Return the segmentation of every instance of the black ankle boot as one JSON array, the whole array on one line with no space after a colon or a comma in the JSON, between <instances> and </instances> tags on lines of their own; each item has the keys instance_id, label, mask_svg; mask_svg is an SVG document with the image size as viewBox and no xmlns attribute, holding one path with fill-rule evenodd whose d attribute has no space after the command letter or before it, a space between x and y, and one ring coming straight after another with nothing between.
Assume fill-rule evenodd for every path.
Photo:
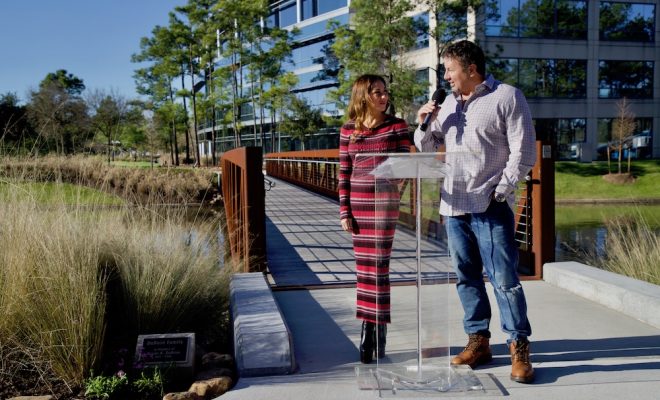
<instances>
[{"instance_id":1,"label":"black ankle boot","mask_svg":"<svg viewBox=\"0 0 660 400\"><path fill-rule=\"evenodd\" d=\"M376 327L374 323L366 321L363 321L362 325L360 347L360 362L367 364L372 362L375 348L375 343Z\"/></svg>"},{"instance_id":2,"label":"black ankle boot","mask_svg":"<svg viewBox=\"0 0 660 400\"><path fill-rule=\"evenodd\" d=\"M377 358L381 359L385 357L386 336L387 334L387 324L378 324L377 326L376 333L377 337L375 343L377 348L375 349Z\"/></svg>"}]
</instances>

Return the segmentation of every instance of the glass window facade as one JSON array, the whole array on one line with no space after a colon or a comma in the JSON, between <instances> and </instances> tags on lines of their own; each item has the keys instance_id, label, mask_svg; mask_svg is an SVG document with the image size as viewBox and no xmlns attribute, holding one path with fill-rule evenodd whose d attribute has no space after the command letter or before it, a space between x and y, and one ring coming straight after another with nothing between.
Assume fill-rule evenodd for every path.
<instances>
[{"instance_id":1,"label":"glass window facade","mask_svg":"<svg viewBox=\"0 0 660 400\"><path fill-rule=\"evenodd\" d=\"M598 142L599 144L606 143L612 139L612 128L613 118L601 118L597 120ZM652 131L653 123L653 118L635 118L636 128L633 134L636 135L641 135L648 134Z\"/></svg>"},{"instance_id":2,"label":"glass window facade","mask_svg":"<svg viewBox=\"0 0 660 400\"><path fill-rule=\"evenodd\" d=\"M429 32L428 34L429 17L428 13L423 13L413 17L413 24L415 29L417 33L416 41L412 49L423 49L429 47Z\"/></svg>"},{"instance_id":3,"label":"glass window facade","mask_svg":"<svg viewBox=\"0 0 660 400\"><path fill-rule=\"evenodd\" d=\"M349 4L347 0L316 0L318 3L318 11L319 15L336 10L340 8L345 7Z\"/></svg>"},{"instance_id":4,"label":"glass window facade","mask_svg":"<svg viewBox=\"0 0 660 400\"><path fill-rule=\"evenodd\" d=\"M328 20L324 20L301 28L299 28L299 33L295 36L295 40L299 42L305 41L317 37L327 35L331 35L332 33L328 26ZM348 24L348 15L346 14L337 17L332 19L341 25Z\"/></svg>"},{"instance_id":5,"label":"glass window facade","mask_svg":"<svg viewBox=\"0 0 660 400\"><path fill-rule=\"evenodd\" d=\"M417 70L415 76L415 80L419 83L424 84L425 89L422 95L418 96L414 99L414 103L419 105L424 104L429 101L430 97L429 90L429 73L430 69L428 68Z\"/></svg>"},{"instance_id":6,"label":"glass window facade","mask_svg":"<svg viewBox=\"0 0 660 400\"><path fill-rule=\"evenodd\" d=\"M279 7L278 14L279 17L278 24L279 27L284 27L298 23L297 19L296 2L294 1L292 2L286 3Z\"/></svg>"},{"instance_id":7,"label":"glass window facade","mask_svg":"<svg viewBox=\"0 0 660 400\"><path fill-rule=\"evenodd\" d=\"M467 17L468 11L467 7L459 6L453 6L450 4L445 3L445 8L439 12L436 16L438 26L440 29L440 41L443 43L449 43L460 38L466 38L468 35L468 24Z\"/></svg>"},{"instance_id":8,"label":"glass window facade","mask_svg":"<svg viewBox=\"0 0 660 400\"><path fill-rule=\"evenodd\" d=\"M330 45L331 41L332 40L329 39L309 44L305 46L296 48L292 50L291 58L291 62L287 62L285 65L285 70L292 71L295 69L303 68L322 63L325 56L326 47Z\"/></svg>"},{"instance_id":9,"label":"glass window facade","mask_svg":"<svg viewBox=\"0 0 660 400\"><path fill-rule=\"evenodd\" d=\"M652 145L653 139L652 134L653 118L635 118L636 126L630 141L625 144L623 157L627 158L628 154L633 158L647 158L651 156L652 152ZM607 144L613 139L612 132L613 118L603 118L597 120L598 144L596 150L598 159L607 159ZM614 150L610 152L610 158L618 158L618 152Z\"/></svg>"},{"instance_id":10,"label":"glass window facade","mask_svg":"<svg viewBox=\"0 0 660 400\"><path fill-rule=\"evenodd\" d=\"M648 99L653 97L653 83L654 63L651 61L619 61L601 60L599 63L599 98L620 98L624 97L631 98Z\"/></svg>"},{"instance_id":11,"label":"glass window facade","mask_svg":"<svg viewBox=\"0 0 660 400\"><path fill-rule=\"evenodd\" d=\"M301 16L302 20L308 19L322 14L336 10L343 7L347 7L347 0L301 0L300 4L301 10Z\"/></svg>"},{"instance_id":12,"label":"glass window facade","mask_svg":"<svg viewBox=\"0 0 660 400\"><path fill-rule=\"evenodd\" d=\"M325 88L316 89L308 91L298 92L296 94L297 97L305 99L312 108L320 109L324 112L333 115L337 113L337 109L335 104L327 100L327 94L330 89L329 86Z\"/></svg>"},{"instance_id":13,"label":"glass window facade","mask_svg":"<svg viewBox=\"0 0 660 400\"><path fill-rule=\"evenodd\" d=\"M604 1L600 3L600 24L599 31L601 40L653 42L655 33L655 4L649 4L610 2Z\"/></svg>"},{"instance_id":14,"label":"glass window facade","mask_svg":"<svg viewBox=\"0 0 660 400\"><path fill-rule=\"evenodd\" d=\"M557 155L560 160L567 160L575 158L575 154L573 149L575 144L586 142L586 119L582 118L563 118L559 119L553 118L551 119L534 119L535 129L537 133L537 137L552 137L556 140Z\"/></svg>"},{"instance_id":15,"label":"glass window facade","mask_svg":"<svg viewBox=\"0 0 660 400\"><path fill-rule=\"evenodd\" d=\"M492 36L571 39L587 39L587 1L555 0L499 0L494 2L497 9L486 23L486 36Z\"/></svg>"},{"instance_id":16,"label":"glass window facade","mask_svg":"<svg viewBox=\"0 0 660 400\"><path fill-rule=\"evenodd\" d=\"M586 98L586 80L587 60L549 59L506 59L494 58L489 60L487 71L493 74L495 78L520 88L527 98Z\"/></svg>"}]
</instances>

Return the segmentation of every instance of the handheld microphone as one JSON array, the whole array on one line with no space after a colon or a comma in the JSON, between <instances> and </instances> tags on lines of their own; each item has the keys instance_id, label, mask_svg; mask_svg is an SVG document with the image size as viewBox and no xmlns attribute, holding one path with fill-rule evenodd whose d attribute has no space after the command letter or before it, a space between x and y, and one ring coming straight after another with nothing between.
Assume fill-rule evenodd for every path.
<instances>
[{"instance_id":1,"label":"handheld microphone","mask_svg":"<svg viewBox=\"0 0 660 400\"><path fill-rule=\"evenodd\" d=\"M443 103L446 97L446 92L439 88L433 93L432 99L434 103L434 109L438 107L439 105ZM423 122L420 126L421 131L425 132L430 122L433 112L427 114Z\"/></svg>"}]
</instances>

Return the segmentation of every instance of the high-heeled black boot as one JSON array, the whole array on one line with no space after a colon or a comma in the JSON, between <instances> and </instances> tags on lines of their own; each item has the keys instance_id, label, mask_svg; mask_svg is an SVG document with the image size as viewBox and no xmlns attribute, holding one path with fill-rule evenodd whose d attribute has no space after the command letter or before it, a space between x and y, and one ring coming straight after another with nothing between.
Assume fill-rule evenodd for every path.
<instances>
[{"instance_id":1,"label":"high-heeled black boot","mask_svg":"<svg viewBox=\"0 0 660 400\"><path fill-rule=\"evenodd\" d=\"M376 327L374 323L366 321L363 321L362 325L360 345L359 349L360 353L360 362L367 364L372 362L375 348L375 343Z\"/></svg>"},{"instance_id":2,"label":"high-heeled black boot","mask_svg":"<svg viewBox=\"0 0 660 400\"><path fill-rule=\"evenodd\" d=\"M377 359L381 359L385 357L386 336L387 334L387 324L378 324L376 331L377 338L376 339L376 350L375 348Z\"/></svg>"}]
</instances>

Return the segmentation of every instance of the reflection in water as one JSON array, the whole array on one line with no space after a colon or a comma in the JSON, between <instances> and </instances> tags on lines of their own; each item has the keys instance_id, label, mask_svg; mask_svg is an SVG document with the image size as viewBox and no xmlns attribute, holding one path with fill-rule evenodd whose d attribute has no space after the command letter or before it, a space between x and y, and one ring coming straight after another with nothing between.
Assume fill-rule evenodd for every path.
<instances>
[{"instance_id":1,"label":"reflection in water","mask_svg":"<svg viewBox=\"0 0 660 400\"><path fill-rule=\"evenodd\" d=\"M605 246L607 235L607 228L604 226L597 227L587 226L575 226L556 229L556 240L555 253L556 261L576 261L585 263L594 259L604 258L607 255Z\"/></svg>"},{"instance_id":2,"label":"reflection in water","mask_svg":"<svg viewBox=\"0 0 660 400\"><path fill-rule=\"evenodd\" d=\"M598 260L607 257L607 244L608 230L606 221L621 217L642 218L649 223L650 227L660 234L660 205L625 205L605 206L593 205L565 206L557 205L555 210L556 220L556 225L555 257L556 261L576 261L595 266Z\"/></svg>"}]
</instances>

